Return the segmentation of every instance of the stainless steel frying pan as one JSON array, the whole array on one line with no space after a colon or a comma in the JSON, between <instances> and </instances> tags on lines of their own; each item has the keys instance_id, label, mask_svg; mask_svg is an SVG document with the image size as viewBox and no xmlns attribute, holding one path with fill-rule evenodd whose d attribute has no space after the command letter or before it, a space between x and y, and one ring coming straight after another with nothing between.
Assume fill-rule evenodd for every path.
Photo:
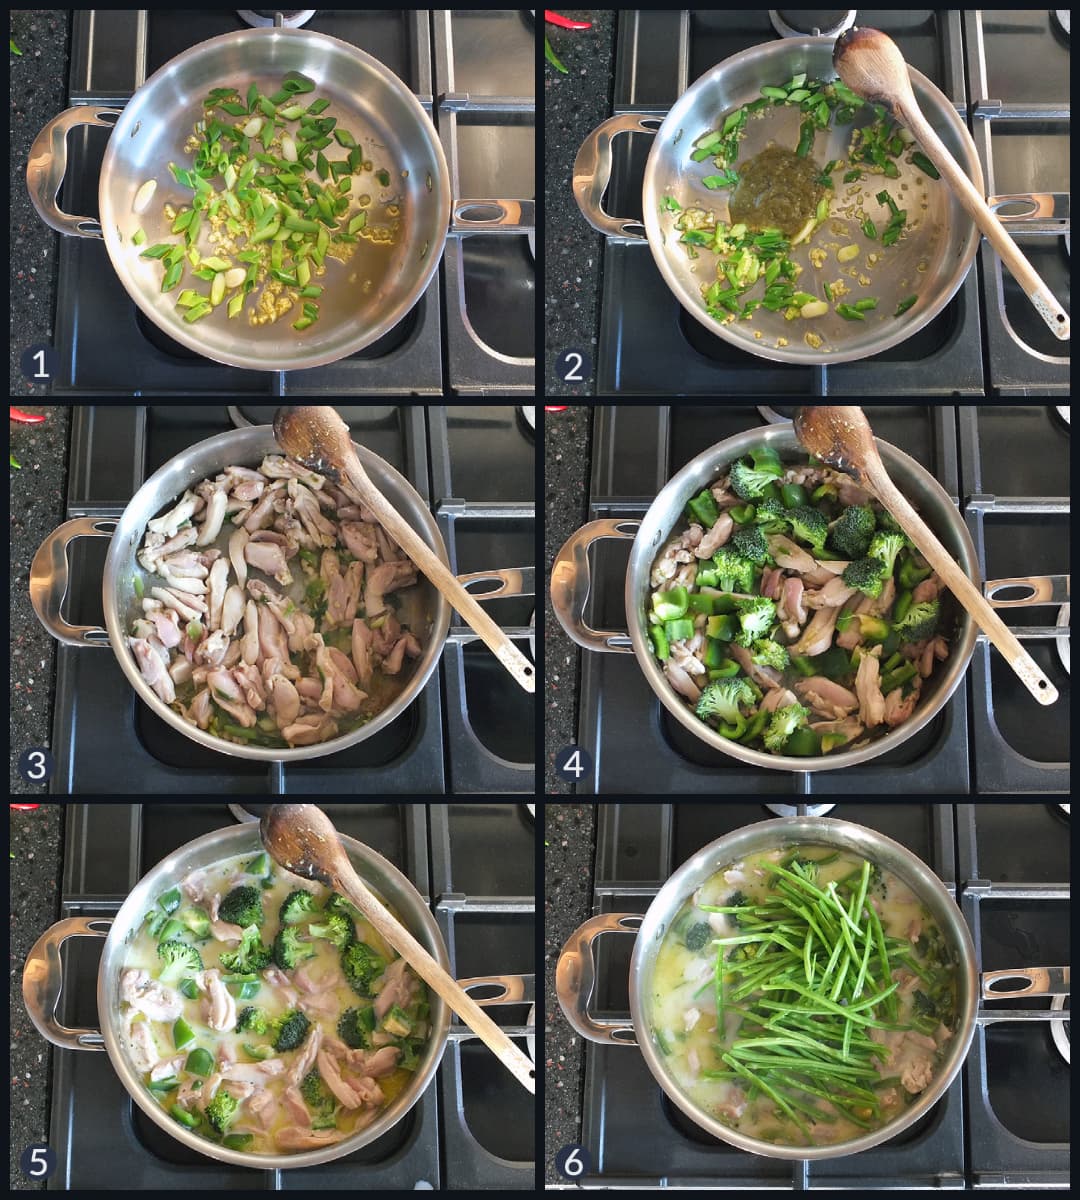
<instances>
[{"instance_id":1,"label":"stainless steel frying pan","mask_svg":"<svg viewBox=\"0 0 1080 1200\"><path fill-rule=\"evenodd\" d=\"M423 294L440 262L450 217L450 184L443 151L432 123L405 84L377 59L344 42L306 29L260 28L228 34L202 42L168 62L141 86L123 109L81 105L59 114L40 132L31 150L26 176L31 198L42 220L63 234L103 239L114 268L134 302L171 338L200 354L236 367L263 370L304 368L331 362L365 348L397 324ZM187 324L176 304L177 291L161 294L161 264L141 257L131 237L141 226L150 244L178 241L162 208L170 200L178 210L192 195L173 180L167 164L191 165L184 144L203 115L203 100L212 88L234 85L243 95L253 80L265 96L274 94L290 71L313 81L315 95L332 101L326 112L352 133L375 167L390 171L390 187L382 189L371 173L361 177L378 213L383 198L399 205L402 216L401 233L393 246L361 240L359 253L346 265L328 258L319 321L299 334L288 316L266 325L252 326L243 315L229 320L223 306L197 323ZM64 213L56 202L67 164L66 135L81 125L112 126L98 183L100 221ZM159 184L148 209L140 215L132 210L139 186L151 178ZM191 286L187 271L180 288Z\"/></svg>"},{"instance_id":2,"label":"stainless steel frying pan","mask_svg":"<svg viewBox=\"0 0 1080 1200\"><path fill-rule=\"evenodd\" d=\"M672 196L684 207L702 208L728 221L728 191L709 191L700 180L715 171L710 162L694 163L690 156L694 140L716 126L721 115L759 98L762 85L781 85L801 71L816 79L834 79L832 37L788 38L757 46L726 59L695 81L663 119L640 111L617 115L594 130L579 151L574 169L574 194L587 221L606 236L624 241L647 241L662 277L684 308L714 334L750 353L776 361L822 364L850 361L876 354L911 336L939 314L963 282L978 249L980 233L943 180L934 181L900 158L898 179L870 176L861 185L868 200L864 211L883 229L889 214L873 197L884 186L919 223L903 240L887 250L861 232L861 218L832 216L808 242L795 247L790 257L805 269L796 286L823 299L822 283L843 279L851 290L847 302L873 295L880 302L864 321L848 321L833 310L814 320L787 321L782 313L758 309L751 319L722 324L706 313L700 289L715 279L716 256L706 252L691 260L673 224L676 214L660 209L662 198ZM645 171L642 198L644 224L606 214L601 203L611 172L611 140L622 132L655 134ZM910 69L913 89L924 115L977 188L983 190L983 177L973 140L949 99L919 71ZM745 162L771 141L795 149L802 115L796 105L770 109L767 120L749 120L738 159ZM811 156L822 168L830 159L847 160L851 129L873 121L872 109L865 105L852 125L836 125L817 134ZM853 263L838 263L835 248L852 243L861 251ZM809 251L815 247L831 247L821 271L810 265ZM899 318L892 316L899 301L914 293L919 301ZM842 171L833 173L838 198L854 185L842 185ZM824 339L819 350L803 341L808 331ZM867 284L840 272L855 265ZM868 266L869 253L879 254L879 261ZM1039 209L1033 197L998 198L1030 201Z\"/></svg>"}]
</instances>

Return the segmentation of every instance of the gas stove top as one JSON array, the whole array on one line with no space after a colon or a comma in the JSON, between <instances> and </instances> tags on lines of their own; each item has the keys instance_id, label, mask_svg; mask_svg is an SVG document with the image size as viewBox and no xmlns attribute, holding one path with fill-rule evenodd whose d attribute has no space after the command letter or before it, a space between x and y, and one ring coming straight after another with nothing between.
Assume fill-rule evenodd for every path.
<instances>
[{"instance_id":1,"label":"gas stove top","mask_svg":"<svg viewBox=\"0 0 1080 1200\"><path fill-rule=\"evenodd\" d=\"M235 758L201 747L172 729L139 700L110 650L59 646L52 748L58 766L50 786L57 793L230 794L360 794L533 792L533 698L522 691L454 613L440 668L410 706L392 723L367 740L338 753L284 767ZM448 406L337 406L356 438L406 476L434 512L456 574L508 567L525 567L523 591L531 594L534 558L534 432L518 406ZM271 424L273 406L77 406L73 420L67 515L116 519L144 480L181 450L241 423ZM109 541L103 538L79 538L71 545L67 618L74 623L102 626L101 577ZM525 652L531 653L532 594L487 601L487 609Z\"/></svg>"},{"instance_id":2,"label":"gas stove top","mask_svg":"<svg viewBox=\"0 0 1080 1200\"><path fill-rule=\"evenodd\" d=\"M1052 336L984 240L978 262L944 312L913 337L870 359L828 367L778 364L749 355L717 337L686 313L663 282L646 242L605 239L596 394L652 394L772 396L863 395L884 390L896 395L1069 395L1069 350ZM1070 296L1068 220L1069 56L1068 13L1063 26L1048 10L968 13L932 10L868 12L846 17L882 29L899 43L908 62L930 78L966 118L976 144L990 195L1041 192L1039 219L1024 224L1016 239L1067 310ZM640 112L662 118L691 83L724 58L780 36L767 11L628 11L619 21L613 113ZM606 212L640 221L643 172L653 138L639 133L614 139ZM798 34L828 31L844 13L783 12L800 26ZM1031 203L1008 207L998 215L1030 215Z\"/></svg>"},{"instance_id":3,"label":"gas stove top","mask_svg":"<svg viewBox=\"0 0 1080 1200\"><path fill-rule=\"evenodd\" d=\"M61 237L55 339L61 366L53 391L67 394L280 396L287 393L377 395L509 395L534 391L535 263L531 252L535 106L534 25L528 13L511 10L471 12L304 10L291 23L354 44L381 61L405 82L437 125L449 171L455 210L441 268L421 300L396 327L368 348L333 364L300 372L255 372L217 364L177 344L142 314L121 285L100 240ZM74 13L69 104L122 106L156 69L202 40L243 29L260 18L237 10L79 10ZM65 211L96 215L99 172L108 136L105 129L84 127L68 141L68 169L60 199Z\"/></svg>"},{"instance_id":4,"label":"gas stove top","mask_svg":"<svg viewBox=\"0 0 1080 1200\"><path fill-rule=\"evenodd\" d=\"M49 1188L234 1190L239 1189L382 1190L457 1188L525 1188L534 1185L532 1100L464 1027L452 1025L449 1044L436 1078L408 1114L381 1138L341 1160L293 1171L257 1171L216 1162L170 1139L132 1102L104 1053L54 1051L50 1143L59 1160ZM455 978L524 973L526 1003L489 1007L489 1014L526 1048L532 1020L534 826L525 805L327 805L323 807L339 830L365 842L400 868L432 907L447 945ZM232 824L238 815L223 804L94 805L68 808L61 916L113 917L133 885L161 859L195 837ZM65 984L57 1016L67 1026L97 1028L96 983L101 942L76 938L65 945Z\"/></svg>"},{"instance_id":5,"label":"gas stove top","mask_svg":"<svg viewBox=\"0 0 1080 1200\"><path fill-rule=\"evenodd\" d=\"M1004 609L1001 614L1060 691L1059 703L1036 711L1025 690L981 634L965 682L935 719L900 747L864 765L826 773L790 773L751 767L701 743L659 703L630 654L583 653L578 743L592 755L592 772L577 785L578 791L636 794L763 793L880 794L1068 791L1070 738L1067 609L1048 607ZM1055 408L1042 406L867 406L873 430L927 467L961 507L975 543L984 580L1032 575L1069 575L1069 426ZM692 458L726 437L791 415L791 408L763 409L726 405L618 406L597 408L588 519L642 517L667 480ZM623 592L630 542L608 539L593 545L591 602L585 620L594 629L625 630Z\"/></svg>"},{"instance_id":6,"label":"gas stove top","mask_svg":"<svg viewBox=\"0 0 1080 1200\"><path fill-rule=\"evenodd\" d=\"M1069 1068L1055 1047L1051 1022L1022 1014L1049 1007L1045 998L982 1002L974 1043L961 1073L929 1113L893 1140L859 1154L813 1164L758 1157L713 1139L681 1113L657 1085L640 1054L631 1047L586 1044L582 1144L590 1155L591 1171L578 1185L602 1187L842 1188L863 1190L889 1188L1069 1187ZM984 804L972 805L839 803L828 815L873 828L900 842L930 866L959 901L974 937L979 970L1056 965L1069 961L1069 819L1057 804ZM593 913L644 913L669 874L702 847L733 830L771 817L762 804L603 804L598 810ZM629 1012L627 982L633 938L609 935L596 942L597 982L590 1013L616 1020Z\"/></svg>"}]
</instances>

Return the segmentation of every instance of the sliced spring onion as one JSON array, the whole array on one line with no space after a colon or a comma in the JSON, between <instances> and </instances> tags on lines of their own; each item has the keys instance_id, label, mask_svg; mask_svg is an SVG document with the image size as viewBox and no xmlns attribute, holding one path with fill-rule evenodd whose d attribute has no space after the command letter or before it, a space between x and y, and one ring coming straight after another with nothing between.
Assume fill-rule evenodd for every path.
<instances>
[{"instance_id":1,"label":"sliced spring onion","mask_svg":"<svg viewBox=\"0 0 1080 1200\"><path fill-rule=\"evenodd\" d=\"M366 212L360 212L350 220L348 227L348 233L353 234L366 226L367 218Z\"/></svg>"},{"instance_id":2,"label":"sliced spring onion","mask_svg":"<svg viewBox=\"0 0 1080 1200\"><path fill-rule=\"evenodd\" d=\"M132 241L134 245L139 246L145 243L146 239L146 233L140 228L135 230L132 236Z\"/></svg>"},{"instance_id":3,"label":"sliced spring onion","mask_svg":"<svg viewBox=\"0 0 1080 1200\"><path fill-rule=\"evenodd\" d=\"M935 180L940 178L940 174L938 170L931 160L924 154L920 151L915 150L911 156L911 162L926 174Z\"/></svg>"},{"instance_id":4,"label":"sliced spring onion","mask_svg":"<svg viewBox=\"0 0 1080 1200\"><path fill-rule=\"evenodd\" d=\"M836 307L837 314L849 320L865 320L864 314L856 307L846 303L840 303Z\"/></svg>"},{"instance_id":5,"label":"sliced spring onion","mask_svg":"<svg viewBox=\"0 0 1080 1200\"><path fill-rule=\"evenodd\" d=\"M916 303L918 297L916 294L912 294L899 303L893 315L899 317Z\"/></svg>"}]
</instances>

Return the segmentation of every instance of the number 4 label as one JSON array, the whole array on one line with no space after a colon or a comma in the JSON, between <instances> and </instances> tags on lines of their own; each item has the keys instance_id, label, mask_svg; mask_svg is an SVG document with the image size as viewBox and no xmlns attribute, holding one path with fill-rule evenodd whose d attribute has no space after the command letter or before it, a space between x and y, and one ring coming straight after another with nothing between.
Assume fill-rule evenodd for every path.
<instances>
[{"instance_id":1,"label":"number 4 label","mask_svg":"<svg viewBox=\"0 0 1080 1200\"><path fill-rule=\"evenodd\" d=\"M579 782L591 773L592 767L591 757L587 750L575 745L571 745L560 750L555 759L555 769L560 778L568 782L575 783Z\"/></svg>"}]
</instances>

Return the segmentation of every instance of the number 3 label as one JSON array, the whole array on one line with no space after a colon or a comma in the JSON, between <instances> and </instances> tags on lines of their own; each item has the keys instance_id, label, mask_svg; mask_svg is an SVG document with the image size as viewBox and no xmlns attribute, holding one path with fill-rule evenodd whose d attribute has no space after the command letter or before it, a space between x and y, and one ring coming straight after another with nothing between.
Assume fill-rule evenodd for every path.
<instances>
[{"instance_id":1,"label":"number 3 label","mask_svg":"<svg viewBox=\"0 0 1080 1200\"><path fill-rule=\"evenodd\" d=\"M555 1160L555 1167L563 1177L573 1181L578 1181L589 1171L591 1164L589 1152L583 1147L578 1144L561 1148Z\"/></svg>"},{"instance_id":2,"label":"number 3 label","mask_svg":"<svg viewBox=\"0 0 1080 1200\"><path fill-rule=\"evenodd\" d=\"M18 764L20 773L28 782L36 784L44 783L53 775L55 768L55 760L47 748L31 748L21 753Z\"/></svg>"}]
</instances>

